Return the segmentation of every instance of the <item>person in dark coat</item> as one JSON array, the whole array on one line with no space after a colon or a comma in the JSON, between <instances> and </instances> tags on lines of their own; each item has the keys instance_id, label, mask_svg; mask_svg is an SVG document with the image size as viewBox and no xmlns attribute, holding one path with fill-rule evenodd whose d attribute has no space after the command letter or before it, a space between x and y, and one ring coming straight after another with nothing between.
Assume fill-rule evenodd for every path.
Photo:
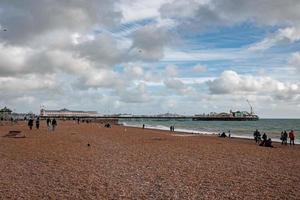
<instances>
[{"instance_id":1,"label":"person in dark coat","mask_svg":"<svg viewBox=\"0 0 300 200\"><path fill-rule=\"evenodd\" d=\"M52 129L54 132L56 125L57 127L57 123L55 117L52 121Z\"/></svg>"},{"instance_id":2,"label":"person in dark coat","mask_svg":"<svg viewBox=\"0 0 300 200\"><path fill-rule=\"evenodd\" d=\"M262 139L263 139L259 145L260 146L265 146L267 141L267 135L264 133L262 137Z\"/></svg>"},{"instance_id":3,"label":"person in dark coat","mask_svg":"<svg viewBox=\"0 0 300 200\"><path fill-rule=\"evenodd\" d=\"M39 118L37 118L36 121L36 129L39 129L40 123Z\"/></svg>"},{"instance_id":4,"label":"person in dark coat","mask_svg":"<svg viewBox=\"0 0 300 200\"><path fill-rule=\"evenodd\" d=\"M266 147L273 147L271 138L270 137L267 141L266 139L265 146Z\"/></svg>"},{"instance_id":5,"label":"person in dark coat","mask_svg":"<svg viewBox=\"0 0 300 200\"><path fill-rule=\"evenodd\" d=\"M33 119L29 119L28 124L28 125L30 129L31 130L32 130L33 124Z\"/></svg>"},{"instance_id":6,"label":"person in dark coat","mask_svg":"<svg viewBox=\"0 0 300 200\"><path fill-rule=\"evenodd\" d=\"M265 132L262 137L263 141L265 142L267 140L267 136Z\"/></svg>"},{"instance_id":7,"label":"person in dark coat","mask_svg":"<svg viewBox=\"0 0 300 200\"><path fill-rule=\"evenodd\" d=\"M228 136L226 135L224 131L219 137L223 137L224 138Z\"/></svg>"},{"instance_id":8,"label":"person in dark coat","mask_svg":"<svg viewBox=\"0 0 300 200\"><path fill-rule=\"evenodd\" d=\"M260 142L260 133L257 128L256 130L253 134L255 142L258 143Z\"/></svg>"}]
</instances>

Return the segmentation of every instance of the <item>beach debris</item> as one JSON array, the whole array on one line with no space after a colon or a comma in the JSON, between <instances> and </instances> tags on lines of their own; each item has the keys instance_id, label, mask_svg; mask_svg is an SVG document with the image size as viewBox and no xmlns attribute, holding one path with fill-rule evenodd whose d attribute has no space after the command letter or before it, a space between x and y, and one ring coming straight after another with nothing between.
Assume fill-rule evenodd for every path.
<instances>
[{"instance_id":1,"label":"beach debris","mask_svg":"<svg viewBox=\"0 0 300 200\"><path fill-rule=\"evenodd\" d=\"M90 144L88 142L87 146L90 147Z\"/></svg>"},{"instance_id":2,"label":"beach debris","mask_svg":"<svg viewBox=\"0 0 300 200\"><path fill-rule=\"evenodd\" d=\"M166 140L166 138L157 137L153 137L155 138L152 138L152 140L163 141L161 140Z\"/></svg>"},{"instance_id":3,"label":"beach debris","mask_svg":"<svg viewBox=\"0 0 300 200\"><path fill-rule=\"evenodd\" d=\"M14 131L10 131L5 135L2 137L17 138L25 138L26 137L25 134L24 134L20 131L12 130Z\"/></svg>"}]
</instances>

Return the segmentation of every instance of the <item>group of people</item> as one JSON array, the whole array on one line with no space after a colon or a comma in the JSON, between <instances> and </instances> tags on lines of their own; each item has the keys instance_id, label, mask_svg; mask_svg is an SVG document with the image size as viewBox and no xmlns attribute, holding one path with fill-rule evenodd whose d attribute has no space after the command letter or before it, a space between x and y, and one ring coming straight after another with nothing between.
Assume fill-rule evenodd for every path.
<instances>
[{"instance_id":1,"label":"group of people","mask_svg":"<svg viewBox=\"0 0 300 200\"><path fill-rule=\"evenodd\" d=\"M228 134L228 136L227 136L225 132L219 133L218 136L224 138L229 137L230 139L231 137L231 132L229 129Z\"/></svg>"},{"instance_id":2,"label":"group of people","mask_svg":"<svg viewBox=\"0 0 300 200\"><path fill-rule=\"evenodd\" d=\"M111 128L111 125L108 123L107 123L103 126L106 128Z\"/></svg>"},{"instance_id":3,"label":"group of people","mask_svg":"<svg viewBox=\"0 0 300 200\"><path fill-rule=\"evenodd\" d=\"M28 126L31 131L32 129L34 124L34 120L35 119L31 118L28 120ZM40 123L39 118L38 116L35 120L36 129L39 129Z\"/></svg>"},{"instance_id":4,"label":"group of people","mask_svg":"<svg viewBox=\"0 0 300 200\"><path fill-rule=\"evenodd\" d=\"M175 126L173 125L171 126L170 127L170 131L173 132L175 131Z\"/></svg>"},{"instance_id":5,"label":"group of people","mask_svg":"<svg viewBox=\"0 0 300 200\"><path fill-rule=\"evenodd\" d=\"M52 120L49 118L48 117L46 121L47 125L49 131L54 131L57 125L57 122L55 118L52 119Z\"/></svg>"},{"instance_id":6,"label":"group of people","mask_svg":"<svg viewBox=\"0 0 300 200\"><path fill-rule=\"evenodd\" d=\"M267 134L265 133L263 133L262 137L260 133L258 130L258 129L255 130L253 134L255 142L259 144L259 146L269 147L273 147L271 138L268 138Z\"/></svg>"},{"instance_id":7,"label":"group of people","mask_svg":"<svg viewBox=\"0 0 300 200\"><path fill-rule=\"evenodd\" d=\"M286 130L285 130L281 132L281 136L280 139L282 142L281 144L283 145L287 145L288 137L290 140L290 145L295 145L294 141L295 139L295 135L294 130L291 130L288 134Z\"/></svg>"},{"instance_id":8,"label":"group of people","mask_svg":"<svg viewBox=\"0 0 300 200\"><path fill-rule=\"evenodd\" d=\"M36 129L39 129L40 125L40 120L38 116L35 120L32 118L31 117L28 121L28 126L31 131L34 125L34 120L35 122ZM48 118L46 121L47 125L49 131L54 131L56 126L57 126L57 122L55 118L52 119L52 120Z\"/></svg>"},{"instance_id":9,"label":"group of people","mask_svg":"<svg viewBox=\"0 0 300 200\"><path fill-rule=\"evenodd\" d=\"M253 134L255 142L260 144L258 145L260 146L273 147L271 138L268 138L266 134L267 133L263 133L262 137L260 133L257 128L256 130ZM293 130L292 129L289 133L289 134L285 131L283 131L282 130L280 140L283 142L280 144L284 145L283 144L287 145L287 141L289 137L290 141L290 145L295 144L294 142L295 138L295 134Z\"/></svg>"}]
</instances>

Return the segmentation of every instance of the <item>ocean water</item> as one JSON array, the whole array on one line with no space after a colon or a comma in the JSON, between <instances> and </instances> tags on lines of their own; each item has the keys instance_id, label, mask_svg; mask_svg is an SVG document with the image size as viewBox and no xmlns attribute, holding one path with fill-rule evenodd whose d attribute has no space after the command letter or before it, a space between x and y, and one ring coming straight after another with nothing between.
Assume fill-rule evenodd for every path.
<instances>
[{"instance_id":1,"label":"ocean water","mask_svg":"<svg viewBox=\"0 0 300 200\"><path fill-rule=\"evenodd\" d=\"M300 144L300 119L261 119L257 121L204 121L182 120L164 120L142 119L122 119L118 122L126 126L142 127L142 124L145 124L146 128L150 128L164 130L168 130L171 125L175 126L175 131L190 133L201 134L217 134L224 131L228 136L228 131L231 131L231 136L235 137L248 138L253 138L253 133L257 128L261 133L261 134L265 133L274 141L280 141L280 135L281 131L286 130L288 133L291 129L295 131L296 138L295 142Z\"/></svg>"}]
</instances>

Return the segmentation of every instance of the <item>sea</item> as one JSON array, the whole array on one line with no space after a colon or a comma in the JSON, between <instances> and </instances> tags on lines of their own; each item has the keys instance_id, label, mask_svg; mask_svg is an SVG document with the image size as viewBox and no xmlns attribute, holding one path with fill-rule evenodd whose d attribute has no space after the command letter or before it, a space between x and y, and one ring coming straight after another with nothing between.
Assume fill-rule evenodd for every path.
<instances>
[{"instance_id":1,"label":"sea","mask_svg":"<svg viewBox=\"0 0 300 200\"><path fill-rule=\"evenodd\" d=\"M180 132L190 134L205 134L216 135L220 133L225 132L228 136L229 130L232 137L242 138L253 139L253 133L257 128L261 134L265 133L274 141L280 142L280 136L281 132L285 130L288 132L291 130L294 130L296 137L295 143L300 144L300 119L260 119L257 121L194 121L190 119L178 120L144 119L120 119L119 123L125 126L136 127L142 127L143 124L145 124L145 128L153 129L166 130L170 130L170 126L174 126L176 132Z\"/></svg>"}]
</instances>

